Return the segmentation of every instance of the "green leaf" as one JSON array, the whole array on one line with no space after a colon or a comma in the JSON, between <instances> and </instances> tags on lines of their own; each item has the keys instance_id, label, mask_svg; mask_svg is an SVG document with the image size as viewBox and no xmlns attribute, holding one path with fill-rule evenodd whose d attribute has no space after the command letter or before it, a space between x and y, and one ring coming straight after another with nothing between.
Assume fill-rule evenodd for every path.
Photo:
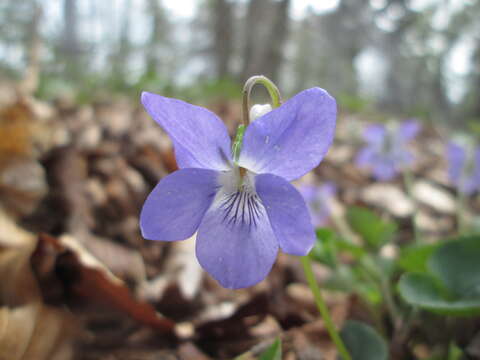
<instances>
[{"instance_id":1,"label":"green leaf","mask_svg":"<svg viewBox=\"0 0 480 360\"><path fill-rule=\"evenodd\" d=\"M258 359L261 360L281 360L282 356L282 349L281 345L282 345L280 338L277 338L268 349L263 352Z\"/></svg>"},{"instance_id":2,"label":"green leaf","mask_svg":"<svg viewBox=\"0 0 480 360\"><path fill-rule=\"evenodd\" d=\"M404 270L412 272L427 272L427 261L430 256L439 245L439 242L434 244L423 244L413 245L402 249L398 262L399 266L403 268Z\"/></svg>"},{"instance_id":3,"label":"green leaf","mask_svg":"<svg viewBox=\"0 0 480 360\"><path fill-rule=\"evenodd\" d=\"M366 324L355 321L347 321L340 334L340 335L346 346L353 360L388 360L388 348L385 341L373 328Z\"/></svg>"},{"instance_id":4,"label":"green leaf","mask_svg":"<svg viewBox=\"0 0 480 360\"><path fill-rule=\"evenodd\" d=\"M350 207L347 212L347 220L354 231L359 234L370 247L377 249L384 244L392 239L397 229L396 223L388 222L383 220L373 212L367 209L359 207Z\"/></svg>"},{"instance_id":5,"label":"green leaf","mask_svg":"<svg viewBox=\"0 0 480 360\"><path fill-rule=\"evenodd\" d=\"M461 349L452 342L451 341L449 348L448 360L461 360L463 353Z\"/></svg>"},{"instance_id":6,"label":"green leaf","mask_svg":"<svg viewBox=\"0 0 480 360\"><path fill-rule=\"evenodd\" d=\"M336 244L337 236L333 230L326 228L317 228L316 233L317 239L311 252L310 251L310 256L313 260L324 264L332 268L336 267L336 259L337 253Z\"/></svg>"},{"instance_id":7,"label":"green leaf","mask_svg":"<svg viewBox=\"0 0 480 360\"><path fill-rule=\"evenodd\" d=\"M340 265L324 285L324 286L332 290L340 291L349 293L353 292L357 294L366 301L375 305L381 303L382 297L379 287L370 277L366 276L365 270L360 266L350 266Z\"/></svg>"},{"instance_id":8,"label":"green leaf","mask_svg":"<svg viewBox=\"0 0 480 360\"><path fill-rule=\"evenodd\" d=\"M480 300L480 236L475 237L468 237L450 241L443 244L433 253L428 262L429 272L441 281L443 285L453 293L457 298L468 299L475 298Z\"/></svg>"},{"instance_id":9,"label":"green leaf","mask_svg":"<svg viewBox=\"0 0 480 360\"><path fill-rule=\"evenodd\" d=\"M480 314L480 298L476 299L453 299L449 298L448 290L442 287L441 283L431 275L423 273L406 273L400 279L398 289L403 299L408 303L414 306L429 310L436 313L445 315L466 316Z\"/></svg>"}]
</instances>

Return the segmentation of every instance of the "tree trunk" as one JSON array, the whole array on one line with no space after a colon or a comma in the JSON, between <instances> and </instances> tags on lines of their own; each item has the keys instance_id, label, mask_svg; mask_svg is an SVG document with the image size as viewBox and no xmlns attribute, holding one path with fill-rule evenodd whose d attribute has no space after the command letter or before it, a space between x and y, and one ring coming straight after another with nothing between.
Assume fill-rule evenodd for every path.
<instances>
[{"instance_id":1,"label":"tree trunk","mask_svg":"<svg viewBox=\"0 0 480 360\"><path fill-rule=\"evenodd\" d=\"M267 41L265 55L263 56L261 68L263 70L263 74L270 78L272 81L277 82L279 73L283 60L283 53L289 30L289 12L290 0L283 0L276 5L276 8L274 20Z\"/></svg>"},{"instance_id":2,"label":"tree trunk","mask_svg":"<svg viewBox=\"0 0 480 360\"><path fill-rule=\"evenodd\" d=\"M229 66L233 48L233 25L232 4L227 1L229 0L215 0L214 3L215 23L214 30L214 38L215 42L214 46L215 66L215 70L217 78L223 78L229 75Z\"/></svg>"},{"instance_id":3,"label":"tree trunk","mask_svg":"<svg viewBox=\"0 0 480 360\"><path fill-rule=\"evenodd\" d=\"M241 80L244 81L253 75L258 75L257 73L260 67L260 52L257 45L259 41L259 29L263 19L264 22L264 11L267 4L265 0L250 0L247 12L247 17L245 23L245 42L243 54L243 63L241 75Z\"/></svg>"}]
</instances>

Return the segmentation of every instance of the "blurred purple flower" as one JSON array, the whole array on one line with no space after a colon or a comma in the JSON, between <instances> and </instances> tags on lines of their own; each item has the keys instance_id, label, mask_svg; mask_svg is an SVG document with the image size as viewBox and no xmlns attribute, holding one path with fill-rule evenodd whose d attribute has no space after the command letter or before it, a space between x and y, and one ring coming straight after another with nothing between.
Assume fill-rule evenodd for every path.
<instances>
[{"instance_id":1,"label":"blurred purple flower","mask_svg":"<svg viewBox=\"0 0 480 360\"><path fill-rule=\"evenodd\" d=\"M312 218L312 224L316 227L320 227L325 225L331 213L330 202L336 193L336 185L332 182L328 182L318 186L303 184L298 187L299 190L306 202Z\"/></svg>"},{"instance_id":2,"label":"blurred purple flower","mask_svg":"<svg viewBox=\"0 0 480 360\"><path fill-rule=\"evenodd\" d=\"M417 135L421 128L420 124L415 120L406 120L395 128L388 128L382 124L374 124L367 127L364 132L363 137L367 144L367 146L361 149L357 155L355 162L358 167L371 169L373 176L380 181L386 181L390 180L398 174L404 167L412 164L414 159L413 155L409 152L406 145L410 141Z\"/></svg>"},{"instance_id":3,"label":"blurred purple flower","mask_svg":"<svg viewBox=\"0 0 480 360\"><path fill-rule=\"evenodd\" d=\"M448 171L450 180L457 188L459 192L469 195L480 189L480 147L472 148L463 147L451 141L447 146L446 154L449 166Z\"/></svg>"},{"instance_id":4,"label":"blurred purple flower","mask_svg":"<svg viewBox=\"0 0 480 360\"><path fill-rule=\"evenodd\" d=\"M233 163L231 152L231 142L225 126L217 116L206 109L177 100L149 93L142 93L142 103L149 114L169 135L173 142L179 170L163 178L150 194L143 207L140 218L140 225L143 237L153 240L173 241L187 239L197 232L196 255L202 267L226 288L240 288L253 285L264 279L272 267L280 247L284 252L295 255L306 255L315 243L315 233L302 195L288 182L300 177L318 165L326 153L333 139L336 119L336 102L325 90L314 88L299 93L279 107L258 118L246 128L238 164Z\"/></svg>"}]
</instances>

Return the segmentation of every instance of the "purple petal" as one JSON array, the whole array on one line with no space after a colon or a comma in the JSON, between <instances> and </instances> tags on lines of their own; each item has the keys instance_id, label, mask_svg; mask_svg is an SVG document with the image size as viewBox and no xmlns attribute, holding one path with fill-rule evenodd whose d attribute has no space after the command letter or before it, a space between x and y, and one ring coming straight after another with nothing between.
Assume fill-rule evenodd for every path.
<instances>
[{"instance_id":1,"label":"purple petal","mask_svg":"<svg viewBox=\"0 0 480 360\"><path fill-rule=\"evenodd\" d=\"M477 147L475 154L475 168L474 173L477 181L477 185L480 190L480 147Z\"/></svg>"},{"instance_id":2,"label":"purple petal","mask_svg":"<svg viewBox=\"0 0 480 360\"><path fill-rule=\"evenodd\" d=\"M314 201L317 195L318 188L315 186L305 184L301 184L298 186L298 190L303 197L306 203L313 201Z\"/></svg>"},{"instance_id":3,"label":"purple petal","mask_svg":"<svg viewBox=\"0 0 480 360\"><path fill-rule=\"evenodd\" d=\"M306 256L312 248L316 238L307 207L301 195L292 185L282 178L278 176L270 174L257 175L255 180L256 186L256 190L266 209L270 223L277 238L280 246L284 252L294 255Z\"/></svg>"},{"instance_id":4,"label":"purple petal","mask_svg":"<svg viewBox=\"0 0 480 360\"><path fill-rule=\"evenodd\" d=\"M394 178L397 174L397 170L395 166L394 162L386 160L381 161L373 167L372 172L375 179L379 181L388 181Z\"/></svg>"},{"instance_id":5,"label":"purple petal","mask_svg":"<svg viewBox=\"0 0 480 360\"><path fill-rule=\"evenodd\" d=\"M458 180L456 184L459 191L467 195L472 195L475 191L480 190L480 148L477 148L475 152L475 159L474 168L472 172L468 174L463 174L464 169L461 169L462 173Z\"/></svg>"},{"instance_id":6,"label":"purple petal","mask_svg":"<svg viewBox=\"0 0 480 360\"><path fill-rule=\"evenodd\" d=\"M193 235L198 228L203 217L213 201L218 186L217 182L218 171L204 169L181 169L169 175L161 180L149 195L143 206L140 217L140 227L144 238L152 240L174 241L187 239Z\"/></svg>"},{"instance_id":7,"label":"purple petal","mask_svg":"<svg viewBox=\"0 0 480 360\"><path fill-rule=\"evenodd\" d=\"M405 121L399 126L397 134L398 139L402 141L402 142L406 142L411 140L416 137L416 136L419 132L421 130L421 126L418 121L414 119L410 119Z\"/></svg>"},{"instance_id":8,"label":"purple petal","mask_svg":"<svg viewBox=\"0 0 480 360\"><path fill-rule=\"evenodd\" d=\"M300 177L318 165L323 158L333 140L336 120L336 102L325 90L318 88L311 88L300 93L287 101L283 105L259 118L248 126L245 133L239 164L257 173L269 173L280 176L290 181Z\"/></svg>"},{"instance_id":9,"label":"purple petal","mask_svg":"<svg viewBox=\"0 0 480 360\"><path fill-rule=\"evenodd\" d=\"M369 146L362 148L357 154L355 159L355 163L357 167L362 168L373 166L378 158L378 150L371 146Z\"/></svg>"},{"instance_id":10,"label":"purple petal","mask_svg":"<svg viewBox=\"0 0 480 360\"><path fill-rule=\"evenodd\" d=\"M222 122L215 114L204 108L189 104L179 100L165 97L151 93L143 92L141 98L142 103L149 114L168 134L174 143L176 157L179 168L203 168L219 170L228 170L228 164L231 160L230 139L226 128Z\"/></svg>"},{"instance_id":11,"label":"purple petal","mask_svg":"<svg viewBox=\"0 0 480 360\"><path fill-rule=\"evenodd\" d=\"M458 190L462 193L469 195L473 194L479 187L479 183L477 178L474 176L470 176L468 177L467 177L460 182L462 183L458 185Z\"/></svg>"},{"instance_id":12,"label":"purple petal","mask_svg":"<svg viewBox=\"0 0 480 360\"><path fill-rule=\"evenodd\" d=\"M331 181L325 183L320 186L320 193L322 194L322 198L327 199L332 197L336 195L337 191L337 188L335 184Z\"/></svg>"},{"instance_id":13,"label":"purple petal","mask_svg":"<svg viewBox=\"0 0 480 360\"><path fill-rule=\"evenodd\" d=\"M386 134L386 129L384 125L382 124L371 124L364 129L363 136L364 140L371 145L380 145L384 141Z\"/></svg>"},{"instance_id":14,"label":"purple petal","mask_svg":"<svg viewBox=\"0 0 480 360\"><path fill-rule=\"evenodd\" d=\"M461 178L466 159L466 151L460 146L452 142L447 145L446 154L448 162L448 172L450 180L457 186Z\"/></svg>"},{"instance_id":15,"label":"purple petal","mask_svg":"<svg viewBox=\"0 0 480 360\"><path fill-rule=\"evenodd\" d=\"M216 201L205 215L197 234L196 251L198 260L202 267L224 287L236 289L252 286L265 278L270 271L278 252L278 243L274 235L263 206L258 201L255 210L256 217L253 221L247 214L243 219L240 214L234 218L226 210L220 201Z\"/></svg>"}]
</instances>

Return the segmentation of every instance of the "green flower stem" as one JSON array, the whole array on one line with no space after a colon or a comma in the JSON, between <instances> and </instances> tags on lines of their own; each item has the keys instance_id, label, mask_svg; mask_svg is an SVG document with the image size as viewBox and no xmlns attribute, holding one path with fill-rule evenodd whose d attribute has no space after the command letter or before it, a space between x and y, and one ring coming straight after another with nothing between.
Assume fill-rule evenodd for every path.
<instances>
[{"instance_id":1,"label":"green flower stem","mask_svg":"<svg viewBox=\"0 0 480 360\"><path fill-rule=\"evenodd\" d=\"M404 182L408 197L409 197L413 204L412 225L413 225L414 239L415 242L418 243L421 241L421 235L420 231L418 227L417 219L418 215L418 207L417 207L415 199L413 195L413 178L412 174L409 170L405 170L403 173Z\"/></svg>"},{"instance_id":2,"label":"green flower stem","mask_svg":"<svg viewBox=\"0 0 480 360\"><path fill-rule=\"evenodd\" d=\"M241 148L245 131L245 125L242 124L238 126L236 135L232 147L232 157L235 163L237 163L238 162Z\"/></svg>"},{"instance_id":3,"label":"green flower stem","mask_svg":"<svg viewBox=\"0 0 480 360\"><path fill-rule=\"evenodd\" d=\"M281 98L280 93L278 89L274 83L266 77L262 75L257 75L249 78L246 82L243 89L243 122L245 127L249 125L250 121L249 117L250 107L250 95L253 88L256 84L260 84L264 86L267 90L271 99L272 104L272 108L276 108L280 106L281 102Z\"/></svg>"},{"instance_id":4,"label":"green flower stem","mask_svg":"<svg viewBox=\"0 0 480 360\"><path fill-rule=\"evenodd\" d=\"M332 320L329 312L313 273L312 267L310 259L308 255L300 258L303 267L307 282L314 296L315 302L323 320L326 328L339 353L344 360L352 360L352 359L347 349L339 335Z\"/></svg>"}]
</instances>

